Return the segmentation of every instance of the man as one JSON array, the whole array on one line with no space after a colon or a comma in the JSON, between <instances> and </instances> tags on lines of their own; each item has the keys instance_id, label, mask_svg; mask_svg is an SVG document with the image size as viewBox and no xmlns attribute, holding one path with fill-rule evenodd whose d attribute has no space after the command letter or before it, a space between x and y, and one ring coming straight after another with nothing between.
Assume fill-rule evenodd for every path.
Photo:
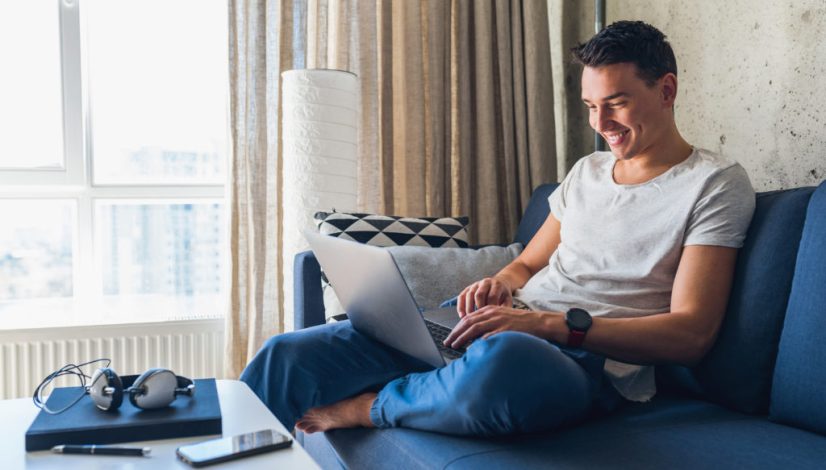
<instances>
[{"instance_id":1,"label":"man","mask_svg":"<svg viewBox=\"0 0 826 470\"><path fill-rule=\"evenodd\" d=\"M655 394L652 363L696 364L710 348L722 323L736 260L754 209L754 194L744 169L735 162L689 145L677 131L673 109L678 90L676 59L663 34L643 22L621 22L611 25L572 52L582 65L582 97L590 113L590 125L604 137L612 151L595 153L580 160L549 199L551 214L519 257L494 276L472 284L458 296L457 310L461 320L445 342L456 349L473 341L463 358L437 370L355 332L348 321L273 337L241 376L285 424L309 432L352 426L379 427L399 426L464 435L496 435L549 430L593 414L611 411L625 400L647 401Z\"/></svg>"}]
</instances>

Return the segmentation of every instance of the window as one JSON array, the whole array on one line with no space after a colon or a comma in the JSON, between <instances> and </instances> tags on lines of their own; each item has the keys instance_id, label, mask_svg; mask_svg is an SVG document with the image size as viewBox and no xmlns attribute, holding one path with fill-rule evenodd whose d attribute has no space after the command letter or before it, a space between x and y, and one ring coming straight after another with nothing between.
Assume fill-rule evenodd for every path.
<instances>
[{"instance_id":1,"label":"window","mask_svg":"<svg viewBox=\"0 0 826 470\"><path fill-rule=\"evenodd\" d=\"M0 324L2 328L111 323L222 316L227 245L224 192L228 156L228 46L226 2L218 0L133 1L117 0L29 0L9 3L0 17L0 59L5 65L0 82L0 212Z\"/></svg>"},{"instance_id":2,"label":"window","mask_svg":"<svg viewBox=\"0 0 826 470\"><path fill-rule=\"evenodd\" d=\"M2 147L1 169L43 169L60 170L64 168L62 119L61 112L61 87L59 17L55 2L32 1L3 6L4 13L0 17L0 55L4 63L0 93L2 108L0 112L0 140Z\"/></svg>"}]
</instances>

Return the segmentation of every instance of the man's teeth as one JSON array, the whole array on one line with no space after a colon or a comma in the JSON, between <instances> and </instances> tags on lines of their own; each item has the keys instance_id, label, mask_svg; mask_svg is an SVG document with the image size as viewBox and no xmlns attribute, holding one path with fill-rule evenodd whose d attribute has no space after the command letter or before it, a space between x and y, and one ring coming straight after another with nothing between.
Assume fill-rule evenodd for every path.
<instances>
[{"instance_id":1,"label":"man's teeth","mask_svg":"<svg viewBox=\"0 0 826 470\"><path fill-rule=\"evenodd\" d=\"M607 134L605 135L606 139L609 143L613 144L617 143L620 139L628 133L628 130L622 132L613 134Z\"/></svg>"}]
</instances>

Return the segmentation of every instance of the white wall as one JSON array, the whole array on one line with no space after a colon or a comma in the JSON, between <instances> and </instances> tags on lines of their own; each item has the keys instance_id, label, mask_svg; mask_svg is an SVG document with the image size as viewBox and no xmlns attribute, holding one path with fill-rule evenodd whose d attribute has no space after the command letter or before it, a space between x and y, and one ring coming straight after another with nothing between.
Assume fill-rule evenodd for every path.
<instances>
[{"instance_id":1,"label":"white wall","mask_svg":"<svg viewBox=\"0 0 826 470\"><path fill-rule=\"evenodd\" d=\"M816 184L826 179L826 68L826 2L822 0L696 0L607 0L607 24L622 19L647 21L665 33L674 48L679 68L679 92L676 108L678 126L688 141L695 145L724 153L739 161L748 171L756 190L760 191ZM591 32L593 27L592 1L581 1L579 5L579 32ZM565 0L550 0L549 13L561 5L572 8L573 2ZM578 84L565 90L568 102L578 97L580 90ZM575 115L571 117L570 125L588 126Z\"/></svg>"}]
</instances>

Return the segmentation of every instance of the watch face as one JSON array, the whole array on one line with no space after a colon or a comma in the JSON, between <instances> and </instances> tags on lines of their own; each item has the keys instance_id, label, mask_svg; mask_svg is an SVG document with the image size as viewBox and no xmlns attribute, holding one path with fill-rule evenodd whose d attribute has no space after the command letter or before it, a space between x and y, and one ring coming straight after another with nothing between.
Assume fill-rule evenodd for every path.
<instances>
[{"instance_id":1,"label":"watch face","mask_svg":"<svg viewBox=\"0 0 826 470\"><path fill-rule=\"evenodd\" d=\"M570 329L581 331L586 331L591 326L592 320L591 315L583 309L577 308L571 308L566 315L566 321Z\"/></svg>"}]
</instances>

